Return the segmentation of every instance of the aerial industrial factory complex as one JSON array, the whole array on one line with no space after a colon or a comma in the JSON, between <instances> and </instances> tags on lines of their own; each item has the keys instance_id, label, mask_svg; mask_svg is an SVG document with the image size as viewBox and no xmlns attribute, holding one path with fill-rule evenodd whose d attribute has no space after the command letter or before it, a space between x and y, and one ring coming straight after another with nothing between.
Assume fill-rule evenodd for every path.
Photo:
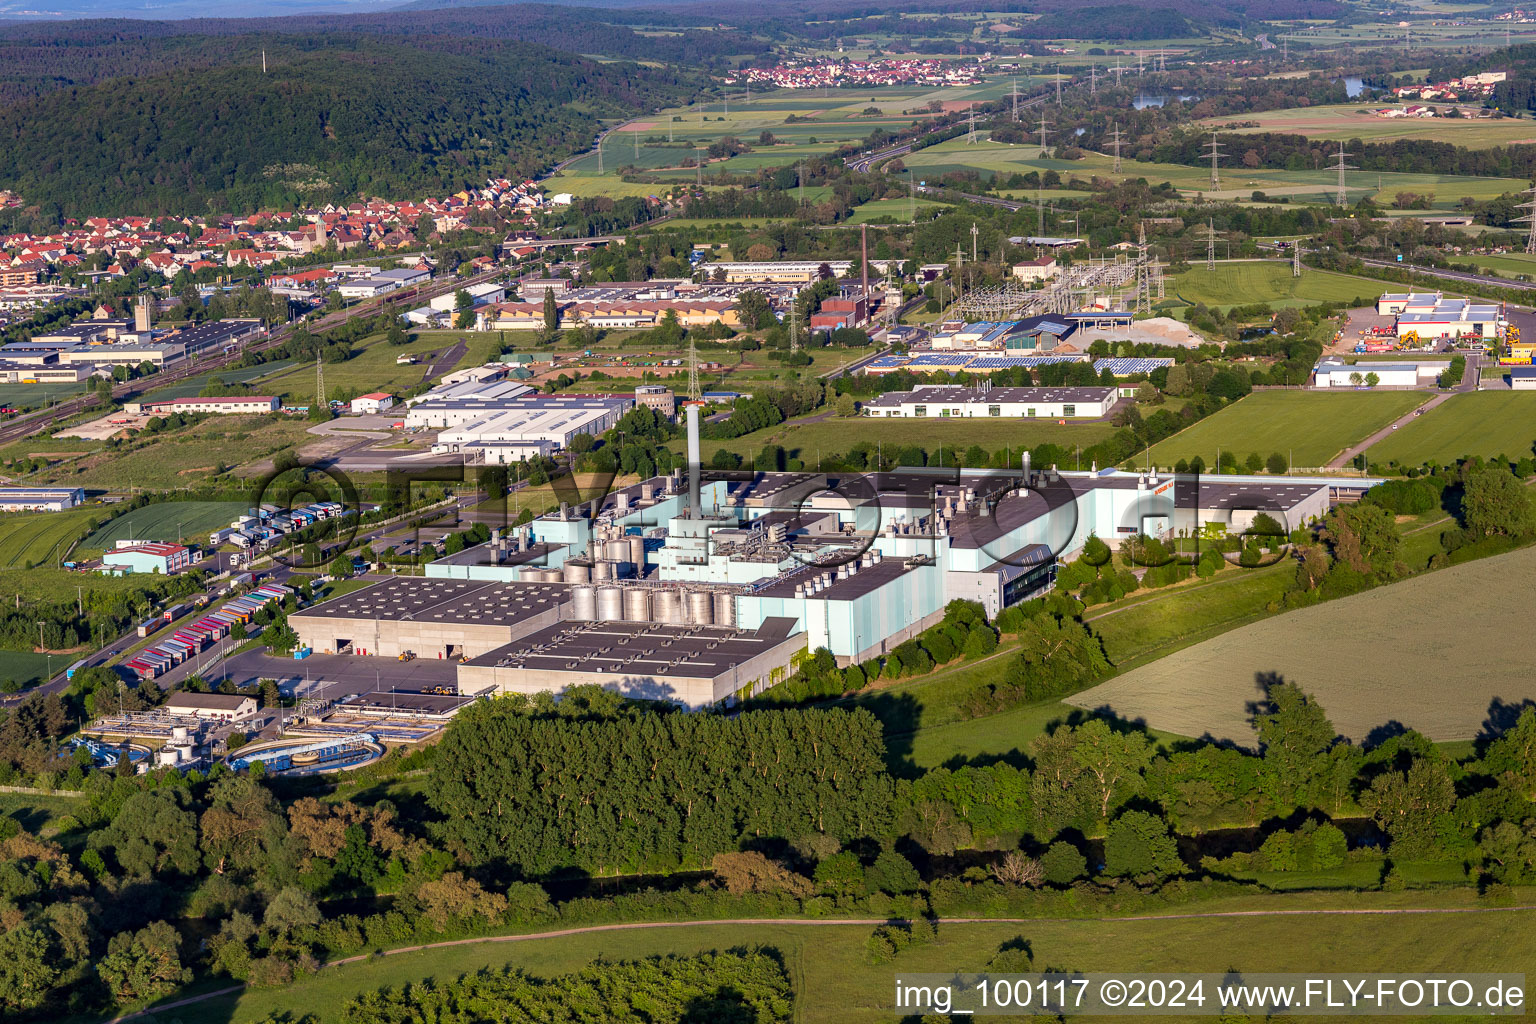
<instances>
[{"instance_id":1,"label":"aerial industrial factory complex","mask_svg":"<svg viewBox=\"0 0 1536 1024\"><path fill-rule=\"evenodd\" d=\"M805 653L825 646L842 665L874 658L941 619L951 599L977 600L990 614L1050 590L1058 557L1071 557L1093 534L1113 543L1133 535L1184 536L1215 524L1240 532L1263 510L1289 528L1316 520L1337 500L1355 495L1376 481L1230 476L1203 478L1097 468L1072 472L1030 465L1027 454L1014 472L905 470L876 474L742 473L705 481L699 471L656 478L547 515L428 565L425 577L389 580L289 616L301 642L319 653L452 659L461 694L556 691L577 683L600 683L632 696L671 700L692 708L749 697L785 678ZM698 467L698 406L688 406L690 467Z\"/></svg>"}]
</instances>

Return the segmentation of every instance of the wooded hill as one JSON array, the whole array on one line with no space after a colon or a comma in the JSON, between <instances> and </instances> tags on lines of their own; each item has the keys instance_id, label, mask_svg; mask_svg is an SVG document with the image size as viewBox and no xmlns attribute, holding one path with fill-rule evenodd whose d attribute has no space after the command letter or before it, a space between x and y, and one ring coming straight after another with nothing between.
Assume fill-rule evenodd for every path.
<instances>
[{"instance_id":1,"label":"wooded hill","mask_svg":"<svg viewBox=\"0 0 1536 1024\"><path fill-rule=\"evenodd\" d=\"M111 79L89 87L59 89L0 111L0 187L14 188L48 215L151 214L209 210L236 212L374 195L398 199L442 195L493 176L530 175L591 144L602 117L623 117L687 98L697 81L690 73L602 63L517 41L436 38L404 44L363 36L327 36L309 40L289 38L287 52L269 53L265 76L257 59L236 66L192 67L140 78Z\"/></svg>"}]
</instances>

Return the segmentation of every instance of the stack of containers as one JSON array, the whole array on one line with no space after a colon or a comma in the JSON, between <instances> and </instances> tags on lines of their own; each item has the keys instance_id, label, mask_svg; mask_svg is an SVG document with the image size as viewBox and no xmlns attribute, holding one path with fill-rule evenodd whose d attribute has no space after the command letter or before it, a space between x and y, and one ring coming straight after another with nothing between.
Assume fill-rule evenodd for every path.
<instances>
[{"instance_id":1,"label":"stack of containers","mask_svg":"<svg viewBox=\"0 0 1536 1024\"><path fill-rule=\"evenodd\" d=\"M153 679L201 651L208 645L226 637L236 622L244 623L250 620L257 610L274 601L279 601L292 592L291 588L275 584L265 584L247 595L229 602L221 609L193 621L162 642L140 653L125 664L143 679Z\"/></svg>"}]
</instances>

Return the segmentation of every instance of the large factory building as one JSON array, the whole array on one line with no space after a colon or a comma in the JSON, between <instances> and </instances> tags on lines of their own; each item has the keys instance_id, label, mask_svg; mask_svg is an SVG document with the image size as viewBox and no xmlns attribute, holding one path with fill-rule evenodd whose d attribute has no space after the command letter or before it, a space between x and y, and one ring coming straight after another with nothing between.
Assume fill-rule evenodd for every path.
<instances>
[{"instance_id":1,"label":"large factory building","mask_svg":"<svg viewBox=\"0 0 1536 1024\"><path fill-rule=\"evenodd\" d=\"M1106 469L1067 473L1030 467L1027 456L1018 471L901 470L878 474L738 473L705 482L698 473L653 479L545 516L427 566L427 578L390 581L291 616L295 628L316 650L469 659L456 670L463 693L556 691L576 683L597 683L636 697L672 700L694 708L756 694L788 675L799 657L824 646L842 665L877 658L941 618L947 602L959 598L978 601L990 615L1050 590L1058 557L1071 558L1094 534L1113 545L1140 532L1167 538L1218 527L1241 532L1262 510L1290 529L1317 521L1334 501L1354 496L1378 481L1266 476L1201 477ZM690 453L697 453L697 405L689 405Z\"/></svg>"}]
</instances>

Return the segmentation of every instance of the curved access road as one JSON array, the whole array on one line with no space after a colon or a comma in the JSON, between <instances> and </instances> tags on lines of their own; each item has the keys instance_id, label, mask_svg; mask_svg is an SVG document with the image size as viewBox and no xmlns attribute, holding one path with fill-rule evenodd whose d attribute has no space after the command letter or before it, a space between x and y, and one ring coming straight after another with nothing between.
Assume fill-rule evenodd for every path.
<instances>
[{"instance_id":1,"label":"curved access road","mask_svg":"<svg viewBox=\"0 0 1536 1024\"><path fill-rule=\"evenodd\" d=\"M415 945L328 961L324 967L336 967L371 959L436 949L492 943L516 943L607 932L725 926L759 927L767 926L812 927L845 926L875 927L894 923L891 918L823 919L780 919L738 918L704 920L614 923L509 935L475 937ZM1076 918L1042 917L998 918L934 918L933 924L944 926L975 924L1038 924L1048 922L1073 921L1108 923L1134 921L1239 919L1264 917L1454 915L1521 912L1536 910L1536 903L1505 907L1391 908L1307 908L1268 910L1245 910ZM109 1019L103 1024L115 1024L241 992L245 985L234 985L154 1006Z\"/></svg>"}]
</instances>

